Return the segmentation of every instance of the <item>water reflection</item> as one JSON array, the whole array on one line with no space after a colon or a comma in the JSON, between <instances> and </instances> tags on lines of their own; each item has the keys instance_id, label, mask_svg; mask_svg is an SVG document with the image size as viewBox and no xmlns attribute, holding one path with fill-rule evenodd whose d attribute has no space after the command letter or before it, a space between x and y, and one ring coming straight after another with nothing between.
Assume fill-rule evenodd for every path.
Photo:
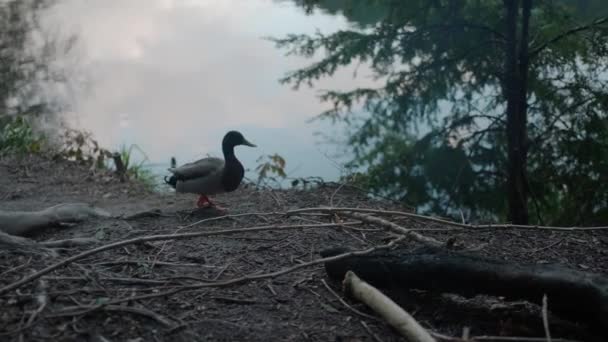
<instances>
[{"instance_id":1,"label":"water reflection","mask_svg":"<svg viewBox=\"0 0 608 342\"><path fill-rule=\"evenodd\" d=\"M332 32L348 25L343 17L319 13L309 16L291 3L266 0L114 0L62 0L43 16L46 29L66 34L76 33L79 39L74 52L79 63L71 66L73 79L87 80L72 86L77 91L69 97L73 111L65 116L73 126L90 130L103 145L114 147L136 143L147 153L151 162L164 170L171 156L176 156L179 164L208 154L221 155L220 140L227 130L238 129L258 145L259 149L241 149L236 152L244 164L253 169L257 158L262 154L278 153L284 156L293 177L312 176L335 179L340 172L324 154L335 155L335 146L317 144L313 132L321 130L332 136L340 129L321 123L307 124L307 120L327 107L317 101L315 89L293 90L276 82L287 71L306 65L311 61L293 57L287 58L269 42L261 39L265 36L282 36L288 33ZM345 70L331 79L318 84L316 89L347 89L366 81L359 67L356 85L353 80L353 70Z\"/></svg>"}]
</instances>

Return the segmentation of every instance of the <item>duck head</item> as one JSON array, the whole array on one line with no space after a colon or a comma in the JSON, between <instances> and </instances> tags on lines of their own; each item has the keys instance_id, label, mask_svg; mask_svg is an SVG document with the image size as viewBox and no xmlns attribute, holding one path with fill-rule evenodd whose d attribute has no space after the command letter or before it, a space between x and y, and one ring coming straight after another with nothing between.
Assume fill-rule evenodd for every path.
<instances>
[{"instance_id":1,"label":"duck head","mask_svg":"<svg viewBox=\"0 0 608 342\"><path fill-rule=\"evenodd\" d=\"M256 147L256 145L252 143L245 139L243 135L240 132L236 131L229 131L224 137L222 143L223 150L224 149L233 149L235 146L242 145L253 147Z\"/></svg>"}]
</instances>

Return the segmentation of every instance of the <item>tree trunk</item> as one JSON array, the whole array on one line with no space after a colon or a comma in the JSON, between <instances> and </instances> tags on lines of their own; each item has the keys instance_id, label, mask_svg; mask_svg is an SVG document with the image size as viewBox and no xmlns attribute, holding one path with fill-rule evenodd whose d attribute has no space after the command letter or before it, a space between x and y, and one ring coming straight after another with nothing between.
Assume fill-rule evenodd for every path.
<instances>
[{"instance_id":1,"label":"tree trunk","mask_svg":"<svg viewBox=\"0 0 608 342\"><path fill-rule=\"evenodd\" d=\"M522 31L520 43L521 47L518 55L518 48L517 25L520 0L503 0L506 12L506 46L505 72L503 83L503 92L507 102L507 130L508 152L508 177L507 182L509 213L509 220L515 224L528 224L528 214L527 205L528 191L526 181L526 168L527 160L526 145L527 100L528 40L528 24L531 4L530 0L523 0Z\"/></svg>"},{"instance_id":2,"label":"tree trunk","mask_svg":"<svg viewBox=\"0 0 608 342\"><path fill-rule=\"evenodd\" d=\"M517 138L519 149L520 170L521 188L521 202L525 211L525 219L519 222L519 224L528 224L529 216L527 205L530 192L527 174L527 161L528 145L527 122L527 112L528 106L527 102L528 88L529 56L529 24L532 5L532 0L523 0L521 25L522 29L520 41L519 73L520 79L520 91L518 111L518 121L519 125L517 129L518 134Z\"/></svg>"}]
</instances>

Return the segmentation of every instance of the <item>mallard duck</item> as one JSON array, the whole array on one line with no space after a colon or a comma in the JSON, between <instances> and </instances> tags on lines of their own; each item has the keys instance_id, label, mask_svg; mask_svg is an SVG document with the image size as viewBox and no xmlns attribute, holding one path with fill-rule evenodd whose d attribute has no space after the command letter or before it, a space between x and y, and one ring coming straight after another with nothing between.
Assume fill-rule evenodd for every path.
<instances>
[{"instance_id":1,"label":"mallard duck","mask_svg":"<svg viewBox=\"0 0 608 342\"><path fill-rule=\"evenodd\" d=\"M165 182L174 188L179 193L192 193L200 195L196 205L200 208L213 207L222 210L218 206L211 202L207 196L236 190L240 184L244 176L244 169L242 165L236 157L234 151L235 146L242 145L256 147L255 145L245 139L243 135L237 131L229 131L224 137L222 143L222 148L224 159L213 157L204 158L178 167L172 167L168 169L172 174L169 178L165 177Z\"/></svg>"}]
</instances>

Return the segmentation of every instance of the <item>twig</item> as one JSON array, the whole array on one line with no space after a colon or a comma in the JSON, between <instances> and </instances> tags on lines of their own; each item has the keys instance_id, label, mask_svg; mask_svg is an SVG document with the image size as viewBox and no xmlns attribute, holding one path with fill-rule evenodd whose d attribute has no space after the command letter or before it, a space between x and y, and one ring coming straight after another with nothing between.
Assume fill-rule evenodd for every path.
<instances>
[{"instance_id":1,"label":"twig","mask_svg":"<svg viewBox=\"0 0 608 342\"><path fill-rule=\"evenodd\" d=\"M267 283L266 285L270 292L275 296L277 296L277 294L273 287L271 286L272 285Z\"/></svg>"},{"instance_id":2,"label":"twig","mask_svg":"<svg viewBox=\"0 0 608 342\"><path fill-rule=\"evenodd\" d=\"M402 216L414 218L467 229L534 229L545 230L568 231L608 230L608 226L584 227L563 227L551 226L529 225L503 224L483 224L479 225L465 224L438 218L417 214L399 211L394 211L359 208L337 208L320 207L316 208L303 208L289 211L285 214L290 215L311 212L324 212L328 213L343 212L357 212L378 214L389 215Z\"/></svg>"},{"instance_id":3,"label":"twig","mask_svg":"<svg viewBox=\"0 0 608 342\"><path fill-rule=\"evenodd\" d=\"M360 321L361 324L368 333L376 342L384 342L383 340L378 337L364 321Z\"/></svg>"},{"instance_id":4,"label":"twig","mask_svg":"<svg viewBox=\"0 0 608 342\"><path fill-rule=\"evenodd\" d=\"M16 334L30 328L36 320L36 319L41 312L44 311L48 304L48 298L47 285L44 280L40 280L37 288L38 292L35 297L38 304L38 308L32 312L32 313L25 324L14 330L1 333L0 332L0 336L8 336ZM23 315L22 322L24 316Z\"/></svg>"},{"instance_id":5,"label":"twig","mask_svg":"<svg viewBox=\"0 0 608 342\"><path fill-rule=\"evenodd\" d=\"M237 278L219 282L203 284L195 284L188 286L193 289L208 287L221 287L235 284L243 282L277 277L278 276L293 272L300 269L324 263L331 262L354 256L366 255L378 250L389 249L397 244L406 238L405 236L401 236L386 244L346 253L324 258L320 258L309 262L305 262L297 265L273 272L265 273L256 273Z\"/></svg>"},{"instance_id":6,"label":"twig","mask_svg":"<svg viewBox=\"0 0 608 342\"><path fill-rule=\"evenodd\" d=\"M209 298L211 299L222 302L228 303L249 305L259 303L257 300L247 299L236 298L220 296L214 296Z\"/></svg>"},{"instance_id":7,"label":"twig","mask_svg":"<svg viewBox=\"0 0 608 342\"><path fill-rule=\"evenodd\" d=\"M337 193L343 188L345 184L344 182L340 184L332 194L330 197L330 206L333 207L334 207L334 198Z\"/></svg>"},{"instance_id":8,"label":"twig","mask_svg":"<svg viewBox=\"0 0 608 342\"><path fill-rule=\"evenodd\" d=\"M345 225L345 224L337 220L334 222L341 225L339 226L344 229L344 233L345 233L350 236L354 239L364 244L369 243L369 241L365 241L346 230L346 229L350 230L354 228L349 225ZM299 218L304 221L315 223L322 223L322 221L319 221L314 219L310 219L303 217ZM353 222L351 223L355 223L357 222Z\"/></svg>"},{"instance_id":9,"label":"twig","mask_svg":"<svg viewBox=\"0 0 608 342\"><path fill-rule=\"evenodd\" d=\"M271 225L234 229L177 234L169 234L145 236L116 242L108 244L89 250L83 252L51 265L41 270L23 278L0 289L0 296L10 291L18 288L32 281L61 267L94 254L104 251L128 245L152 241L161 241L177 239L185 239L197 237L221 235L226 234L232 234L250 232L256 232L277 229L285 230L292 229L319 228L335 227L339 224L331 223L325 224L311 224L289 225Z\"/></svg>"},{"instance_id":10,"label":"twig","mask_svg":"<svg viewBox=\"0 0 608 342\"><path fill-rule=\"evenodd\" d=\"M425 236L413 231L403 227L395 223L388 221L384 219L372 216L358 213L342 213L345 215L366 222L379 225L386 228L391 231L395 233L404 235L410 237L414 240L423 244L435 247L440 247L445 244L433 238Z\"/></svg>"},{"instance_id":11,"label":"twig","mask_svg":"<svg viewBox=\"0 0 608 342\"><path fill-rule=\"evenodd\" d=\"M120 283L127 284L138 284L161 285L165 285L171 281L163 281L151 279L128 278L124 277L106 277L102 278L98 277L94 280L101 281L107 281ZM43 277L43 279L50 280L56 280L62 281L60 280L83 281L88 281L88 279L83 277L56 276L58 277Z\"/></svg>"},{"instance_id":12,"label":"twig","mask_svg":"<svg viewBox=\"0 0 608 342\"><path fill-rule=\"evenodd\" d=\"M543 295L542 304L542 314L543 324L545 332L547 342L552 342L549 326L548 315L548 299L546 294Z\"/></svg>"},{"instance_id":13,"label":"twig","mask_svg":"<svg viewBox=\"0 0 608 342\"><path fill-rule=\"evenodd\" d=\"M150 262L145 260L124 260L120 261L111 261L94 263L91 265L102 266L107 266L127 264L128 265L143 265L150 264ZM156 261L155 265L159 266L182 267L195 267L212 268L216 268L219 266L201 264L195 263L174 263L170 262Z\"/></svg>"},{"instance_id":14,"label":"twig","mask_svg":"<svg viewBox=\"0 0 608 342\"><path fill-rule=\"evenodd\" d=\"M217 281L221 276L228 268L234 261L234 260L231 261L227 263L227 264L223 266L213 279L213 281Z\"/></svg>"},{"instance_id":15,"label":"twig","mask_svg":"<svg viewBox=\"0 0 608 342\"><path fill-rule=\"evenodd\" d=\"M249 213L231 214L214 217L203 219L187 225L178 227L178 231L198 225L202 223L230 218L234 218L246 216L259 216L280 215L284 215L284 212L253 212Z\"/></svg>"},{"instance_id":16,"label":"twig","mask_svg":"<svg viewBox=\"0 0 608 342\"><path fill-rule=\"evenodd\" d=\"M362 317L376 321L381 321L376 317L372 316L362 312L354 308L344 301L330 286L326 283L324 279L321 279L322 284L324 285L326 289L348 309L354 313Z\"/></svg>"},{"instance_id":17,"label":"twig","mask_svg":"<svg viewBox=\"0 0 608 342\"><path fill-rule=\"evenodd\" d=\"M565 239L561 239L544 247L538 248L531 251L528 253L536 253L540 251L548 249L557 245L563 242L564 240Z\"/></svg>"},{"instance_id":18,"label":"twig","mask_svg":"<svg viewBox=\"0 0 608 342\"><path fill-rule=\"evenodd\" d=\"M38 285L38 289L39 293L36 295L36 299L39 305L38 307L32 314L29 318L26 324L26 328L27 327L31 326L34 321L39 314L45 309L48 303L47 284L44 280L40 280Z\"/></svg>"},{"instance_id":19,"label":"twig","mask_svg":"<svg viewBox=\"0 0 608 342\"><path fill-rule=\"evenodd\" d=\"M150 266L150 270L153 270L160 256L165 249L169 241L164 241L160 249L156 254Z\"/></svg>"},{"instance_id":20,"label":"twig","mask_svg":"<svg viewBox=\"0 0 608 342\"><path fill-rule=\"evenodd\" d=\"M249 281L264 279L273 278L299 270L308 267L323 263L336 261L341 259L369 254L379 250L390 249L404 239L403 235L386 244L373 247L363 250L354 251L336 255L331 257L321 258L306 263L300 264L280 270L268 273L254 273L237 278L227 280L218 282L203 283L187 285L164 292L123 298L111 301L106 304L110 305L133 301L169 296L179 292L200 289L200 288L223 287Z\"/></svg>"},{"instance_id":21,"label":"twig","mask_svg":"<svg viewBox=\"0 0 608 342\"><path fill-rule=\"evenodd\" d=\"M22 264L9 269L1 273L0 274L0 278L12 272L14 272L28 266L30 264L32 257L29 257L27 261L26 262Z\"/></svg>"},{"instance_id":22,"label":"twig","mask_svg":"<svg viewBox=\"0 0 608 342\"><path fill-rule=\"evenodd\" d=\"M90 306L84 306L80 307L80 311L69 309L49 315L44 316L50 318L73 316L85 315L98 310L132 313L150 318L156 321L166 327L169 328L173 327L174 324L164 317L150 310L144 308L140 308L116 305L103 305Z\"/></svg>"},{"instance_id":23,"label":"twig","mask_svg":"<svg viewBox=\"0 0 608 342\"><path fill-rule=\"evenodd\" d=\"M58 240L41 242L40 243L41 245L46 247L53 248L64 248L75 247L79 246L95 244L99 243L99 240L92 238L75 238L71 239Z\"/></svg>"}]
</instances>

